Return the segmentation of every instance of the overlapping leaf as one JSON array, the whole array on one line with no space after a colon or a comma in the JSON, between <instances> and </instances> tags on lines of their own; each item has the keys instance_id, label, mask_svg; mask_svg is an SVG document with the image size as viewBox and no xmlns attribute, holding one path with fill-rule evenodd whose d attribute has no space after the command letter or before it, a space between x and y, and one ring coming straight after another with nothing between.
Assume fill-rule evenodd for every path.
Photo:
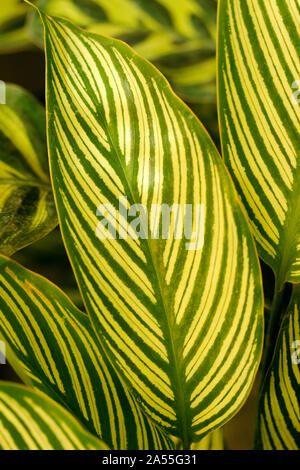
<instances>
[{"instance_id":1,"label":"overlapping leaf","mask_svg":"<svg viewBox=\"0 0 300 470\"><path fill-rule=\"evenodd\" d=\"M21 386L4 382L0 382L0 450L7 450L107 450L108 448L104 443L90 434L65 410L43 394Z\"/></svg>"},{"instance_id":2,"label":"overlapping leaf","mask_svg":"<svg viewBox=\"0 0 300 470\"><path fill-rule=\"evenodd\" d=\"M186 0L179 2L171 0L158 0L154 2L147 0L92 0L87 3L85 0L41 0L37 4L40 9L50 15L61 16L69 19L76 24L93 32L121 39L128 43L139 53L155 64L170 80L174 88L185 100L193 102L211 101L215 102L216 98L215 87L215 49L217 0ZM42 27L37 14L30 19L28 26L29 33L38 44L42 44Z\"/></svg>"},{"instance_id":3,"label":"overlapping leaf","mask_svg":"<svg viewBox=\"0 0 300 470\"><path fill-rule=\"evenodd\" d=\"M261 282L256 253L246 221L237 201L232 183L212 142L190 110L174 95L164 77L152 66L122 42L83 32L67 21L43 16L46 37L48 134L52 178L63 237L88 310L100 340L114 365L123 376L146 412L172 434L181 438L185 447L223 424L240 408L251 388L259 360L262 342L262 303ZM133 227L126 222L126 210L135 203L143 203L136 211L153 210L153 204L179 205L183 211L185 204L193 204L194 223L197 204L203 209L194 227L199 245L188 239L174 237L174 211L171 215L171 230L167 239L151 239L137 238ZM100 239L97 208L105 203L110 214L112 236L117 217L116 238Z\"/></svg>"},{"instance_id":4,"label":"overlapping leaf","mask_svg":"<svg viewBox=\"0 0 300 470\"><path fill-rule=\"evenodd\" d=\"M300 407L299 403L300 383L300 286L298 285L293 287L293 294L286 314L283 319L272 363L265 380L260 399L257 442L257 447L267 450L297 450L300 446Z\"/></svg>"},{"instance_id":5,"label":"overlapping leaf","mask_svg":"<svg viewBox=\"0 0 300 470\"><path fill-rule=\"evenodd\" d=\"M102 352L89 321L88 317L78 310L58 288L45 279L28 271L7 258L0 256L0 336L9 347L9 358L13 365L25 372L35 388L39 389L71 411L92 433L98 435L112 448L120 450L125 449L169 449L174 447L172 441L168 438L148 419L143 415L133 398L112 368Z\"/></svg>"},{"instance_id":6,"label":"overlapping leaf","mask_svg":"<svg viewBox=\"0 0 300 470\"><path fill-rule=\"evenodd\" d=\"M9 255L29 244L43 237L57 225L57 218L50 183L47 156L45 110L32 95L17 86L7 84L3 93L7 104L0 104L0 252Z\"/></svg>"},{"instance_id":7,"label":"overlapping leaf","mask_svg":"<svg viewBox=\"0 0 300 470\"><path fill-rule=\"evenodd\" d=\"M299 2L295 0L273 0L268 2L247 0L220 0L219 13L219 109L224 159L231 172L248 214L261 256L274 269L279 287L284 281L300 282L300 136L300 106L297 97L297 88L299 84L300 56L299 32L300 22L300 9Z\"/></svg>"}]
</instances>

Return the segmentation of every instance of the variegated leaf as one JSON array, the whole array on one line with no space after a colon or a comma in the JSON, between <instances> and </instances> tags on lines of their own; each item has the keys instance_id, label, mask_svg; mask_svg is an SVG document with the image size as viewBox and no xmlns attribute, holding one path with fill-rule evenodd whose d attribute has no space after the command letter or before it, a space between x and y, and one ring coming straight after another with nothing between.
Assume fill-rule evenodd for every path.
<instances>
[{"instance_id":1,"label":"variegated leaf","mask_svg":"<svg viewBox=\"0 0 300 470\"><path fill-rule=\"evenodd\" d=\"M4 382L0 382L0 450L7 450L108 450L107 445L87 432L67 411L43 394L29 389L22 386Z\"/></svg>"},{"instance_id":2,"label":"variegated leaf","mask_svg":"<svg viewBox=\"0 0 300 470\"><path fill-rule=\"evenodd\" d=\"M265 379L260 399L257 441L257 447L267 450L298 450L300 447L300 394L300 286L296 284L293 288L293 294L288 308L282 322L272 363Z\"/></svg>"},{"instance_id":3,"label":"variegated leaf","mask_svg":"<svg viewBox=\"0 0 300 470\"><path fill-rule=\"evenodd\" d=\"M6 100L6 104L0 104L0 252L9 255L48 234L57 224L56 212L50 184L47 156L45 110L32 95L17 86L7 84L3 90L3 94Z\"/></svg>"},{"instance_id":4,"label":"variegated leaf","mask_svg":"<svg viewBox=\"0 0 300 470\"><path fill-rule=\"evenodd\" d=\"M300 109L297 91L300 85L300 44L299 40L300 16L300 6L298 0L220 0L219 13L219 109L223 152L225 161L233 177L240 195L247 211L260 254L264 261L273 268L280 289L285 280L295 283L300 282L300 155Z\"/></svg>"},{"instance_id":5,"label":"variegated leaf","mask_svg":"<svg viewBox=\"0 0 300 470\"><path fill-rule=\"evenodd\" d=\"M63 236L86 306L100 340L114 365L123 376L146 412L171 434L181 438L185 448L232 417L243 403L252 385L260 357L262 342L262 301L261 282L256 252L249 230L224 165L212 142L190 110L175 96L164 77L151 65L124 43L82 31L69 22L42 15L45 26L47 80L48 139L52 179ZM171 216L171 230L156 239L155 224L161 203L170 207L177 204L178 222L174 233L176 207ZM180 214L193 208L191 227L197 236L192 238L189 229L180 240ZM102 232L101 211L106 203L111 232ZM146 227L147 219L149 223L148 239Z\"/></svg>"},{"instance_id":6,"label":"variegated leaf","mask_svg":"<svg viewBox=\"0 0 300 470\"><path fill-rule=\"evenodd\" d=\"M155 64L168 78L176 91L186 100L192 102L215 102L216 98L215 84L216 16L217 0L186 0L179 2L172 0L156 0L155 2L147 0L90 0L87 5L85 0L41 0L36 4L41 10L50 15L64 17L92 32L121 39L132 46L139 53ZM31 36L39 45L43 44L41 24L37 14L34 14L28 23L28 30Z\"/></svg>"},{"instance_id":7,"label":"variegated leaf","mask_svg":"<svg viewBox=\"0 0 300 470\"><path fill-rule=\"evenodd\" d=\"M87 316L78 310L61 291L47 280L25 269L7 258L0 256L0 337L9 347L8 360L19 370L25 371L30 384L60 403L79 419L90 432L99 436L113 449L172 449L173 444L141 411L135 400L114 371L102 351Z\"/></svg>"}]
</instances>

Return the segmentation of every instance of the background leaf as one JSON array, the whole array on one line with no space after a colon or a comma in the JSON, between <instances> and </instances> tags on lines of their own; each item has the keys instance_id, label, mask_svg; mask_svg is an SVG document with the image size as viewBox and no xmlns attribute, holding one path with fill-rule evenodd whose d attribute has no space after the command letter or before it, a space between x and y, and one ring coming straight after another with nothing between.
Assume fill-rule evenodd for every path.
<instances>
[{"instance_id":1,"label":"background leaf","mask_svg":"<svg viewBox=\"0 0 300 470\"><path fill-rule=\"evenodd\" d=\"M32 95L17 86L8 84L6 88L6 104L0 104L0 252L9 255L41 238L51 231L57 224L57 218L49 178L48 163L47 159L45 110Z\"/></svg>"},{"instance_id":2,"label":"background leaf","mask_svg":"<svg viewBox=\"0 0 300 470\"><path fill-rule=\"evenodd\" d=\"M182 439L184 447L221 425L235 414L246 398L252 385L260 357L262 342L262 301L261 282L256 253L248 227L235 195L232 183L212 142L190 110L174 95L166 81L156 69L122 42L83 32L68 22L43 16L46 34L48 134L52 178L63 237L88 310L101 343L147 413L171 434ZM143 203L150 211L152 204L178 204L183 209L185 204L204 204L204 249L186 250L186 239L174 239L174 213L171 218L171 232L168 239L133 239L133 228L127 238L100 240L95 232L99 222L95 211L100 204L113 204L110 215L113 224L116 216L121 218L116 233L122 235L127 224L122 213L127 207L127 202L118 210L119 196L126 196L128 204Z\"/></svg>"},{"instance_id":3,"label":"background leaf","mask_svg":"<svg viewBox=\"0 0 300 470\"><path fill-rule=\"evenodd\" d=\"M292 0L273 0L269 2L246 0L220 0L219 13L219 110L224 160L231 173L248 214L261 258L272 267L277 279L278 287L287 281L295 283L300 282L300 142L299 138L300 124L300 106L293 94L297 91L293 87L299 78L300 62L300 45L298 39L300 19L300 9L299 2Z\"/></svg>"},{"instance_id":4,"label":"background leaf","mask_svg":"<svg viewBox=\"0 0 300 470\"><path fill-rule=\"evenodd\" d=\"M141 412L136 402L107 360L100 346L87 316L78 310L60 290L47 280L25 269L7 258L0 256L0 295L1 299L0 322L0 337L9 345L12 355L8 353L8 359L18 372L22 368L28 378L24 380L60 403L79 419L89 431L101 437L111 448L119 450L128 449L167 449L174 448L173 442L166 436Z\"/></svg>"},{"instance_id":5,"label":"background leaf","mask_svg":"<svg viewBox=\"0 0 300 470\"><path fill-rule=\"evenodd\" d=\"M286 313L283 318L272 363L265 379L261 394L259 406L259 414L257 438L257 447L266 450L297 450L300 446L300 409L299 402L300 380L300 286L296 284L293 288L293 293Z\"/></svg>"},{"instance_id":6,"label":"background leaf","mask_svg":"<svg viewBox=\"0 0 300 470\"><path fill-rule=\"evenodd\" d=\"M186 0L179 2L171 0L109 0L40 0L36 5L46 14L64 17L92 32L121 39L131 45L139 53L155 64L169 79L177 93L184 99L191 102L216 102L215 79L216 21L217 0ZM28 32L32 39L39 45L43 45L42 27L38 14L34 13L28 22Z\"/></svg>"},{"instance_id":7,"label":"background leaf","mask_svg":"<svg viewBox=\"0 0 300 470\"><path fill-rule=\"evenodd\" d=\"M108 450L108 446L87 432L67 411L45 396L45 395L21 386L4 382L0 382L0 449L7 450Z\"/></svg>"},{"instance_id":8,"label":"background leaf","mask_svg":"<svg viewBox=\"0 0 300 470\"><path fill-rule=\"evenodd\" d=\"M26 30L25 23L28 7L23 0L6 0L1 2L0 17L0 53L9 53L26 49L32 47L32 42L28 37Z\"/></svg>"}]
</instances>

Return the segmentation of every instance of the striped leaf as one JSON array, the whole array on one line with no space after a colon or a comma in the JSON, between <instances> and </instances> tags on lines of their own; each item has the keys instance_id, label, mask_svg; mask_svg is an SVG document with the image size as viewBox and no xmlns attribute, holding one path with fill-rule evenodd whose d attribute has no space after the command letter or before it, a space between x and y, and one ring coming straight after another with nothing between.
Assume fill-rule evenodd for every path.
<instances>
[{"instance_id":1,"label":"striped leaf","mask_svg":"<svg viewBox=\"0 0 300 470\"><path fill-rule=\"evenodd\" d=\"M17 371L22 370L26 372L25 381L60 403L79 419L82 424L94 434L100 436L112 449L171 449L173 444L141 411L135 400L118 377L103 353L87 316L78 310L60 290L44 278L30 272L7 258L0 256L0 336L9 347L8 358Z\"/></svg>"},{"instance_id":2,"label":"striped leaf","mask_svg":"<svg viewBox=\"0 0 300 470\"><path fill-rule=\"evenodd\" d=\"M60 16L67 18L76 24L93 32L121 39L131 45L139 53L155 64L168 78L176 91L187 101L195 102L210 101L215 102L216 98L215 85L215 58L216 20L217 0L186 0L179 2L171 0L158 0L154 1L144 0L90 0L88 3L84 0L40 0L37 4L40 9L49 15ZM30 20L28 26L29 33L33 40L39 45L43 44L41 23L36 13Z\"/></svg>"},{"instance_id":3,"label":"striped leaf","mask_svg":"<svg viewBox=\"0 0 300 470\"><path fill-rule=\"evenodd\" d=\"M220 426L234 415L243 403L252 385L260 356L262 341L262 303L261 282L256 253L246 221L236 198L232 183L212 142L194 115L174 94L163 76L151 65L124 43L82 31L69 22L42 15L45 26L47 78L48 142L53 184L63 236L86 306L100 340L114 365L125 379L145 411L171 434L183 439L184 447L192 440L198 440L212 429ZM179 208L176 228L174 210L171 216L171 229L156 239L155 223L159 204L193 210L193 229L197 234L197 240L189 234L179 239ZM101 230L103 219L97 215L105 203L111 225L108 239ZM153 229L146 239L148 218ZM143 216L131 219L140 212Z\"/></svg>"},{"instance_id":4,"label":"striped leaf","mask_svg":"<svg viewBox=\"0 0 300 470\"><path fill-rule=\"evenodd\" d=\"M0 382L0 450L108 450L108 447L104 443L87 432L67 411L43 394L24 387L6 382Z\"/></svg>"},{"instance_id":5,"label":"striped leaf","mask_svg":"<svg viewBox=\"0 0 300 470\"><path fill-rule=\"evenodd\" d=\"M257 439L257 447L267 450L280 450L284 449L291 450L295 450L300 449L300 403L299 399L300 393L300 285L293 287L293 295L286 313L283 319L272 363L265 380L260 399L258 428Z\"/></svg>"},{"instance_id":6,"label":"striped leaf","mask_svg":"<svg viewBox=\"0 0 300 470\"><path fill-rule=\"evenodd\" d=\"M47 160L45 110L29 93L14 85L6 85L4 94L6 95L6 104L0 104L0 252L9 255L41 238L51 231L57 224L56 212L49 179L49 173Z\"/></svg>"},{"instance_id":7,"label":"striped leaf","mask_svg":"<svg viewBox=\"0 0 300 470\"><path fill-rule=\"evenodd\" d=\"M231 173L248 214L261 258L274 269L279 287L286 281L295 283L300 282L300 142L299 138L300 124L300 109L298 96L300 63L300 44L298 38L300 23L300 6L298 0L220 0L219 13L219 109L223 152L225 161Z\"/></svg>"}]
</instances>

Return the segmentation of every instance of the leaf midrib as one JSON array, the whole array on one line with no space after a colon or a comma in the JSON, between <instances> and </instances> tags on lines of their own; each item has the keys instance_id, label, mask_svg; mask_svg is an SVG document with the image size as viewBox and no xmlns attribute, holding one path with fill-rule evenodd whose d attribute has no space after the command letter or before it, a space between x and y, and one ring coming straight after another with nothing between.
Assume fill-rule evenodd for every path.
<instances>
[{"instance_id":1,"label":"leaf midrib","mask_svg":"<svg viewBox=\"0 0 300 470\"><path fill-rule=\"evenodd\" d=\"M161 279L158 273L158 270L155 263L152 249L148 239L146 239L146 245L156 279L158 288L158 293L160 298L167 324L168 333L169 333L171 357L175 370L176 384L177 386L174 391L175 403L177 403L177 416L178 420L182 425L182 440L184 449L188 449L190 445L188 427L186 417L184 402L184 394L179 372L178 361L175 359L179 356L175 352L179 350L175 346L175 341L172 328L171 327L171 320L167 314L167 310L164 299ZM128 177L126 169L123 164L124 158L117 146L115 144L105 119L104 120L105 126L109 140L116 154L132 199L135 205L140 201L134 195L134 193ZM100 111L101 116L103 120L102 110ZM173 318L174 322L175 318Z\"/></svg>"}]
</instances>

